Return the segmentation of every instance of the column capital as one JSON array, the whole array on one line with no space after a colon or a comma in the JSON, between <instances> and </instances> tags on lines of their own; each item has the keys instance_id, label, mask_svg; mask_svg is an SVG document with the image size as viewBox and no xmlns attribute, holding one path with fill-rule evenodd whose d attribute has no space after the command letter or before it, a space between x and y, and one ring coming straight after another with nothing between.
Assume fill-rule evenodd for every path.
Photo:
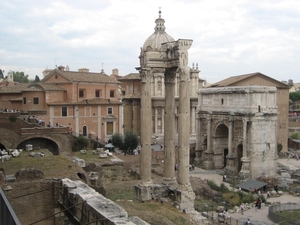
<instances>
[{"instance_id":1,"label":"column capital","mask_svg":"<svg viewBox=\"0 0 300 225\"><path fill-rule=\"evenodd\" d=\"M176 73L178 68L179 67L173 67L169 68L167 68L165 69L165 73L164 80L165 78L165 83L170 83L175 84Z\"/></svg>"},{"instance_id":2,"label":"column capital","mask_svg":"<svg viewBox=\"0 0 300 225\"><path fill-rule=\"evenodd\" d=\"M189 77L190 72L190 68L187 66L180 66L178 71L180 76L180 80L183 81L189 81L190 79L190 75Z\"/></svg>"},{"instance_id":3,"label":"column capital","mask_svg":"<svg viewBox=\"0 0 300 225\"><path fill-rule=\"evenodd\" d=\"M141 79L142 83L149 83L151 80L151 70L149 69L144 69L146 70L142 70L140 71Z\"/></svg>"}]
</instances>

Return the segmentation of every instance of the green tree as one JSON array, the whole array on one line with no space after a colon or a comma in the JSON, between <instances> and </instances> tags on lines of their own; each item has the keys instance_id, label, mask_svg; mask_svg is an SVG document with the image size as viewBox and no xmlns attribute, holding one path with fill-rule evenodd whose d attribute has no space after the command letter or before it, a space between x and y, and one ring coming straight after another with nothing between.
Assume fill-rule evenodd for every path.
<instances>
[{"instance_id":1,"label":"green tree","mask_svg":"<svg viewBox=\"0 0 300 225\"><path fill-rule=\"evenodd\" d=\"M126 130L124 136L124 143L123 150L125 154L132 154L133 150L138 146L139 139L137 133L136 133L132 130Z\"/></svg>"},{"instance_id":2,"label":"green tree","mask_svg":"<svg viewBox=\"0 0 300 225\"><path fill-rule=\"evenodd\" d=\"M73 149L76 151L86 148L88 146L88 142L87 139L86 139L82 136L78 136L80 137L75 137L75 145Z\"/></svg>"},{"instance_id":3,"label":"green tree","mask_svg":"<svg viewBox=\"0 0 300 225\"><path fill-rule=\"evenodd\" d=\"M294 103L294 102L299 101L300 101L300 92L291 92L289 95L290 100Z\"/></svg>"},{"instance_id":4,"label":"green tree","mask_svg":"<svg viewBox=\"0 0 300 225\"><path fill-rule=\"evenodd\" d=\"M118 148L121 149L123 149L123 137L120 133L116 133L114 134L113 134L111 140L113 145Z\"/></svg>"},{"instance_id":5,"label":"green tree","mask_svg":"<svg viewBox=\"0 0 300 225\"><path fill-rule=\"evenodd\" d=\"M0 78L4 78L3 72L0 68Z\"/></svg>"},{"instance_id":6,"label":"green tree","mask_svg":"<svg viewBox=\"0 0 300 225\"><path fill-rule=\"evenodd\" d=\"M15 82L24 83L29 83L29 78L28 80L29 75L28 74L26 75L25 76L24 72L22 72L16 71L18 72L13 72L13 79Z\"/></svg>"},{"instance_id":7,"label":"green tree","mask_svg":"<svg viewBox=\"0 0 300 225\"><path fill-rule=\"evenodd\" d=\"M36 75L35 78L35 82L40 82L40 79L38 75Z\"/></svg>"}]
</instances>

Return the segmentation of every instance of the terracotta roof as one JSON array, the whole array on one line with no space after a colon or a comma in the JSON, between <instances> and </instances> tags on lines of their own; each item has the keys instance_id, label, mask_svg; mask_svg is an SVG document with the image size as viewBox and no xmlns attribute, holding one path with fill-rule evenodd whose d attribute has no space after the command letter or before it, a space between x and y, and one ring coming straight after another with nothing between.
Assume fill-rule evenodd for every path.
<instances>
[{"instance_id":1,"label":"terracotta roof","mask_svg":"<svg viewBox=\"0 0 300 225\"><path fill-rule=\"evenodd\" d=\"M24 91L65 91L65 89L57 85L51 84L42 83L38 82L40 83L20 83L18 84L5 87L3 87L0 89L0 93L20 93Z\"/></svg>"},{"instance_id":2,"label":"terracotta roof","mask_svg":"<svg viewBox=\"0 0 300 225\"><path fill-rule=\"evenodd\" d=\"M63 71L56 69L54 70L44 78L43 77L42 82L47 81L52 75L57 73L58 74L62 76L68 80L72 82L78 82L97 83L113 83L117 84L121 82L119 82L113 77L107 75L103 73L82 72L68 71Z\"/></svg>"},{"instance_id":3,"label":"terracotta roof","mask_svg":"<svg viewBox=\"0 0 300 225\"><path fill-rule=\"evenodd\" d=\"M139 73L131 73L127 75L122 77L119 77L118 80L131 80L135 79L140 80L141 78Z\"/></svg>"},{"instance_id":4,"label":"terracotta roof","mask_svg":"<svg viewBox=\"0 0 300 225\"><path fill-rule=\"evenodd\" d=\"M89 105L110 104L122 104L122 102L116 100L112 100L108 101L108 99L98 98L95 98L91 99L84 99L77 102L65 100L59 101L55 101L49 102L46 104L51 105L84 105L91 104Z\"/></svg>"},{"instance_id":5,"label":"terracotta roof","mask_svg":"<svg viewBox=\"0 0 300 225\"><path fill-rule=\"evenodd\" d=\"M30 85L25 89L22 91L65 91L65 89L55 84L50 84L44 83L38 82L40 83L33 83Z\"/></svg>"},{"instance_id":6,"label":"terracotta roof","mask_svg":"<svg viewBox=\"0 0 300 225\"><path fill-rule=\"evenodd\" d=\"M8 87L1 87L0 92L1 93L20 93L30 85L30 83L19 83L19 84L7 86Z\"/></svg>"},{"instance_id":7,"label":"terracotta roof","mask_svg":"<svg viewBox=\"0 0 300 225\"><path fill-rule=\"evenodd\" d=\"M285 84L270 77L263 74L259 72L255 72L255 73L244 74L244 75L233 76L220 81L211 85L210 87L218 87L235 86L238 82L243 81L252 78L256 76L260 76L272 81L273 83L277 83L277 87L287 87L288 89L288 85Z\"/></svg>"}]
</instances>

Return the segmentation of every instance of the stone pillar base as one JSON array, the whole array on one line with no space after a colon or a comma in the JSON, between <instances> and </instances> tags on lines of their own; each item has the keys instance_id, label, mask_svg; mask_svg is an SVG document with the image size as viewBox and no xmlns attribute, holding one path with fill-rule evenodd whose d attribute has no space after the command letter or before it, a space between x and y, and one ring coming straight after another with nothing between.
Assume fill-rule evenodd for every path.
<instances>
[{"instance_id":1,"label":"stone pillar base","mask_svg":"<svg viewBox=\"0 0 300 225\"><path fill-rule=\"evenodd\" d=\"M204 167L204 169L209 170L214 169L214 165L213 161L204 161L203 165Z\"/></svg>"},{"instance_id":2,"label":"stone pillar base","mask_svg":"<svg viewBox=\"0 0 300 225\"><path fill-rule=\"evenodd\" d=\"M238 175L237 174L237 168L236 168L232 166L226 166L224 169L224 173L230 176Z\"/></svg>"},{"instance_id":3,"label":"stone pillar base","mask_svg":"<svg viewBox=\"0 0 300 225\"><path fill-rule=\"evenodd\" d=\"M250 171L248 170L241 170L238 175L239 179L243 181L246 180L250 178Z\"/></svg>"},{"instance_id":4,"label":"stone pillar base","mask_svg":"<svg viewBox=\"0 0 300 225\"><path fill-rule=\"evenodd\" d=\"M175 199L176 199L174 203L173 202L173 206L181 210L194 210L194 206L195 192L194 194L193 190L175 190Z\"/></svg>"},{"instance_id":5,"label":"stone pillar base","mask_svg":"<svg viewBox=\"0 0 300 225\"><path fill-rule=\"evenodd\" d=\"M197 157L198 158L194 158L193 164L195 165L193 166L201 167L203 164L203 160L202 159Z\"/></svg>"},{"instance_id":6,"label":"stone pillar base","mask_svg":"<svg viewBox=\"0 0 300 225\"><path fill-rule=\"evenodd\" d=\"M178 184L176 179L175 177L173 178L166 178L164 177L162 181L162 184L167 186L169 188L173 189L177 188Z\"/></svg>"},{"instance_id":7,"label":"stone pillar base","mask_svg":"<svg viewBox=\"0 0 300 225\"><path fill-rule=\"evenodd\" d=\"M146 201L151 201L152 199L152 187L150 186L146 187L138 186L140 185L136 185L134 186L136 199L137 199L143 202Z\"/></svg>"}]
</instances>

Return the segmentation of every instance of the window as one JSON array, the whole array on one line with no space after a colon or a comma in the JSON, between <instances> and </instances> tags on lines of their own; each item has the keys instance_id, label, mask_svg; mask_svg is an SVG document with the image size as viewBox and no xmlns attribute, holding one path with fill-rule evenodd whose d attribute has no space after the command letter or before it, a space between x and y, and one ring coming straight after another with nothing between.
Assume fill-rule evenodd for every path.
<instances>
[{"instance_id":1,"label":"window","mask_svg":"<svg viewBox=\"0 0 300 225\"><path fill-rule=\"evenodd\" d=\"M61 108L62 110L62 116L65 117L67 116L67 107L63 107Z\"/></svg>"},{"instance_id":2,"label":"window","mask_svg":"<svg viewBox=\"0 0 300 225\"><path fill-rule=\"evenodd\" d=\"M24 97L23 100L23 104L26 104L26 97Z\"/></svg>"},{"instance_id":3,"label":"window","mask_svg":"<svg viewBox=\"0 0 300 225\"><path fill-rule=\"evenodd\" d=\"M96 90L95 93L95 97L101 97L101 90Z\"/></svg>"},{"instance_id":4,"label":"window","mask_svg":"<svg viewBox=\"0 0 300 225\"><path fill-rule=\"evenodd\" d=\"M82 98L84 97L85 91L84 89L80 89L79 92L79 97Z\"/></svg>"},{"instance_id":5,"label":"window","mask_svg":"<svg viewBox=\"0 0 300 225\"><path fill-rule=\"evenodd\" d=\"M106 131L107 135L112 135L113 133L113 122L107 122L106 125Z\"/></svg>"},{"instance_id":6,"label":"window","mask_svg":"<svg viewBox=\"0 0 300 225\"><path fill-rule=\"evenodd\" d=\"M111 98L115 97L115 91L114 90L110 90L110 97L113 97Z\"/></svg>"},{"instance_id":7,"label":"window","mask_svg":"<svg viewBox=\"0 0 300 225\"><path fill-rule=\"evenodd\" d=\"M39 98L35 97L33 98L33 102L36 106L36 104L39 104Z\"/></svg>"},{"instance_id":8,"label":"window","mask_svg":"<svg viewBox=\"0 0 300 225\"><path fill-rule=\"evenodd\" d=\"M107 114L112 114L112 109L113 108L109 107L107 109Z\"/></svg>"}]
</instances>

